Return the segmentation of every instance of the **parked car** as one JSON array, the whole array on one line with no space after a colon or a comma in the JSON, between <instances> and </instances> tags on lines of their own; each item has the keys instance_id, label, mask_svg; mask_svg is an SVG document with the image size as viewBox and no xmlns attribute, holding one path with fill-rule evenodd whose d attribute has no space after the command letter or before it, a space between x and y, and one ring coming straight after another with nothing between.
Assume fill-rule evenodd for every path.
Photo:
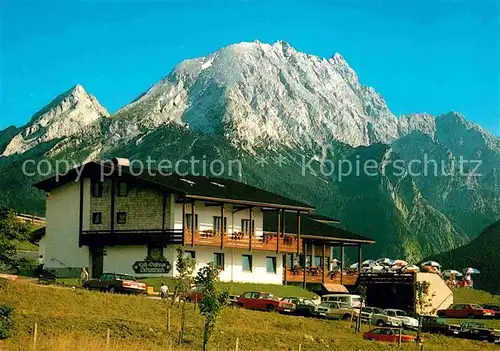
<instances>
[{"instance_id":1,"label":"parked car","mask_svg":"<svg viewBox=\"0 0 500 351\"><path fill-rule=\"evenodd\" d=\"M495 313L495 317L498 319L500 319L500 304L485 304L481 306L486 309L493 310Z\"/></svg>"},{"instance_id":2,"label":"parked car","mask_svg":"<svg viewBox=\"0 0 500 351\"><path fill-rule=\"evenodd\" d=\"M202 300L204 296L203 291L204 287L199 285L198 285L191 287L186 297L186 301L190 302L194 302L197 303Z\"/></svg>"},{"instance_id":3,"label":"parked car","mask_svg":"<svg viewBox=\"0 0 500 351\"><path fill-rule=\"evenodd\" d=\"M372 325L376 325L380 327L402 327L403 324L401 319L396 317L390 316L383 310L375 312L377 313L372 313L371 319L371 323Z\"/></svg>"},{"instance_id":4,"label":"parked car","mask_svg":"<svg viewBox=\"0 0 500 351\"><path fill-rule=\"evenodd\" d=\"M348 320L352 318L356 318L359 314L359 309L352 308L349 304L338 302L324 302L320 304L321 308L327 309L326 313L321 315L329 319L341 319Z\"/></svg>"},{"instance_id":5,"label":"parked car","mask_svg":"<svg viewBox=\"0 0 500 351\"><path fill-rule=\"evenodd\" d=\"M500 343L500 335L496 334L494 330L486 327L483 323L471 322L462 322L460 325L459 337L472 340L486 341L494 343Z\"/></svg>"},{"instance_id":6,"label":"parked car","mask_svg":"<svg viewBox=\"0 0 500 351\"><path fill-rule=\"evenodd\" d=\"M415 318L409 316L408 313L402 310L396 309L384 309L385 313L391 317L395 317L401 320L403 327L410 329L418 329L419 325L419 321Z\"/></svg>"},{"instance_id":7,"label":"parked car","mask_svg":"<svg viewBox=\"0 0 500 351\"><path fill-rule=\"evenodd\" d=\"M495 311L490 309L486 309L476 304L454 304L447 309L437 311L437 315L440 317L457 318L495 318Z\"/></svg>"},{"instance_id":8,"label":"parked car","mask_svg":"<svg viewBox=\"0 0 500 351\"><path fill-rule=\"evenodd\" d=\"M86 281L82 283L83 287L90 290L94 290L106 291L112 293L118 292L129 293L137 293L141 294L146 293L146 284L138 281L134 276L125 274L117 273L103 273L99 278Z\"/></svg>"},{"instance_id":9,"label":"parked car","mask_svg":"<svg viewBox=\"0 0 500 351\"><path fill-rule=\"evenodd\" d=\"M422 316L422 331L432 333L447 335L453 335L456 330L458 335L459 326L453 326L449 324L445 319L439 317L431 316Z\"/></svg>"},{"instance_id":10,"label":"parked car","mask_svg":"<svg viewBox=\"0 0 500 351\"><path fill-rule=\"evenodd\" d=\"M375 313L383 314L384 313L383 310L377 307L366 306L365 308L364 306L361 312L361 319L362 321L367 323L372 320L372 315Z\"/></svg>"},{"instance_id":11,"label":"parked car","mask_svg":"<svg viewBox=\"0 0 500 351\"><path fill-rule=\"evenodd\" d=\"M275 311L283 313L293 313L295 308L294 304L288 302L282 301L275 297L271 294L266 292L247 292L239 296L238 301L238 306L248 309L252 309L273 312Z\"/></svg>"},{"instance_id":12,"label":"parked car","mask_svg":"<svg viewBox=\"0 0 500 351\"><path fill-rule=\"evenodd\" d=\"M345 294L326 294L321 297L321 301L324 302L340 302L345 303L350 305L350 307L355 307L359 308L361 305L361 298L359 295Z\"/></svg>"},{"instance_id":13,"label":"parked car","mask_svg":"<svg viewBox=\"0 0 500 351\"><path fill-rule=\"evenodd\" d=\"M326 316L326 312L328 311L328 308L322 307L313 302L311 299L299 297L286 297L281 299L282 303L283 302L289 303L296 306L292 313L295 315L308 317L317 316Z\"/></svg>"},{"instance_id":14,"label":"parked car","mask_svg":"<svg viewBox=\"0 0 500 351\"><path fill-rule=\"evenodd\" d=\"M379 327L371 330L363 334L363 338L367 340L372 340L384 342L388 342L395 343L399 341L400 333L400 328L383 328ZM402 332L401 337L401 342L415 342L416 336L404 334ZM423 340L421 337L420 339L422 342Z\"/></svg>"}]
</instances>

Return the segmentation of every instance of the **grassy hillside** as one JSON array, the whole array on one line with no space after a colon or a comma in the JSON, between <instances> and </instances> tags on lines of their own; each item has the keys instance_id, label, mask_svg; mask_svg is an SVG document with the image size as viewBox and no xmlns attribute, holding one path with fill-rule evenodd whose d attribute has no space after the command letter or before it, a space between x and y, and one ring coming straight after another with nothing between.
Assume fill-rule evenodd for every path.
<instances>
[{"instance_id":1,"label":"grassy hillside","mask_svg":"<svg viewBox=\"0 0 500 351\"><path fill-rule=\"evenodd\" d=\"M104 350L107 328L111 330L111 350L197 350L201 348L202 317L192 304L188 304L185 340L181 347L177 347L174 341L178 336L180 311L176 306L171 311L171 332L166 329L167 304L161 301L141 297L105 294L57 287L40 287L19 280L0 289L0 304L6 303L15 307L15 325L12 338L7 340L2 346L9 350L26 350L30 348L31 333L34 323L38 323L39 336L38 343L38 350ZM297 350L300 343L303 350L396 350L397 346L362 340L361 336L353 333L349 322L328 321L287 316L271 313L251 311L228 307L223 312L210 346L211 350L232 350L238 337L241 350ZM498 350L497 346L464 340L436 336L426 335L425 350L441 350L445 347L450 350ZM412 345L402 349L414 350ZM363 326L363 330L367 330L367 326Z\"/></svg>"},{"instance_id":2,"label":"grassy hillside","mask_svg":"<svg viewBox=\"0 0 500 351\"><path fill-rule=\"evenodd\" d=\"M466 245L450 251L432 256L431 259L438 261L445 267L451 269L461 270L466 267L473 267L479 269L481 274L473 276L474 284L474 288L483 290L494 293L500 294L500 220L483 230L480 236Z\"/></svg>"}]
</instances>

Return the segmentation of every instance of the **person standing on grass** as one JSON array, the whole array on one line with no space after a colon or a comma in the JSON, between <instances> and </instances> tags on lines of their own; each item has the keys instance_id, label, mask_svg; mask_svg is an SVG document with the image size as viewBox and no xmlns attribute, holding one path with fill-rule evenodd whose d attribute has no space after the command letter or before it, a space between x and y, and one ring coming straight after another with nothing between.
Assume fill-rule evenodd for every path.
<instances>
[{"instance_id":1,"label":"person standing on grass","mask_svg":"<svg viewBox=\"0 0 500 351\"><path fill-rule=\"evenodd\" d=\"M164 299L168 298L168 286L163 282L162 281L160 288L160 296L163 300Z\"/></svg>"},{"instance_id":2,"label":"person standing on grass","mask_svg":"<svg viewBox=\"0 0 500 351\"><path fill-rule=\"evenodd\" d=\"M38 275L42 275L44 267L45 264L43 255L40 255L38 259L38 266L37 271L38 269Z\"/></svg>"},{"instance_id":3,"label":"person standing on grass","mask_svg":"<svg viewBox=\"0 0 500 351\"><path fill-rule=\"evenodd\" d=\"M83 286L83 283L88 281L89 277L88 270L87 272L86 267L82 267L82 271L80 277L80 285Z\"/></svg>"}]
</instances>

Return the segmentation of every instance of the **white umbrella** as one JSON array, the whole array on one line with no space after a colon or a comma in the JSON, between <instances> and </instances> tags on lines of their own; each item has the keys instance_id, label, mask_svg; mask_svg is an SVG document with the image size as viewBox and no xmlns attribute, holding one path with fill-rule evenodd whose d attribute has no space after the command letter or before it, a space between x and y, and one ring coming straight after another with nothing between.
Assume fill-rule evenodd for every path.
<instances>
[{"instance_id":1,"label":"white umbrella","mask_svg":"<svg viewBox=\"0 0 500 351\"><path fill-rule=\"evenodd\" d=\"M465 274L480 274L480 271L474 268L468 267L470 268L467 268L463 270Z\"/></svg>"},{"instance_id":2,"label":"white umbrella","mask_svg":"<svg viewBox=\"0 0 500 351\"><path fill-rule=\"evenodd\" d=\"M388 265L392 265L394 261L389 258L381 258L376 261L379 264Z\"/></svg>"},{"instance_id":3,"label":"white umbrella","mask_svg":"<svg viewBox=\"0 0 500 351\"><path fill-rule=\"evenodd\" d=\"M438 262L432 261L428 261L423 263L422 262L422 266L428 266L437 267L441 267L441 266Z\"/></svg>"},{"instance_id":4,"label":"white umbrella","mask_svg":"<svg viewBox=\"0 0 500 351\"><path fill-rule=\"evenodd\" d=\"M380 265L376 265L372 267L371 267L373 271L381 271L385 269L385 267Z\"/></svg>"},{"instance_id":5,"label":"white umbrella","mask_svg":"<svg viewBox=\"0 0 500 351\"><path fill-rule=\"evenodd\" d=\"M348 268L354 269L357 269L359 264L357 263L353 264Z\"/></svg>"},{"instance_id":6,"label":"white umbrella","mask_svg":"<svg viewBox=\"0 0 500 351\"><path fill-rule=\"evenodd\" d=\"M454 270L445 270L443 273L444 276L451 276L452 274L456 277L461 277L462 275L463 274L458 271Z\"/></svg>"},{"instance_id":7,"label":"white umbrella","mask_svg":"<svg viewBox=\"0 0 500 351\"><path fill-rule=\"evenodd\" d=\"M362 267L368 267L370 268L376 265L377 265L375 261L373 260L366 260L362 262Z\"/></svg>"},{"instance_id":8,"label":"white umbrella","mask_svg":"<svg viewBox=\"0 0 500 351\"><path fill-rule=\"evenodd\" d=\"M399 266L407 266L408 264L409 263L403 260L396 260L392 263L394 263L394 265Z\"/></svg>"}]
</instances>

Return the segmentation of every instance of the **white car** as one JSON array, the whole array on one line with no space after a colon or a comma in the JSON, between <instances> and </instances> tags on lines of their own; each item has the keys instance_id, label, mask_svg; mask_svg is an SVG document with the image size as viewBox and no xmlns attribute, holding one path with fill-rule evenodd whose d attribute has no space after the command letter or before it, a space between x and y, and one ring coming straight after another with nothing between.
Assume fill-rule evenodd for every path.
<instances>
[{"instance_id":1,"label":"white car","mask_svg":"<svg viewBox=\"0 0 500 351\"><path fill-rule=\"evenodd\" d=\"M419 321L415 318L408 316L408 315L405 311L397 309L387 309L383 311L388 315L399 319L400 319L402 323L403 327L410 329L418 329L419 325Z\"/></svg>"},{"instance_id":2,"label":"white car","mask_svg":"<svg viewBox=\"0 0 500 351\"><path fill-rule=\"evenodd\" d=\"M402 321L400 318L396 317L390 316L383 310L378 309L373 311L371 314L371 324L374 325L381 327L402 327Z\"/></svg>"}]
</instances>

